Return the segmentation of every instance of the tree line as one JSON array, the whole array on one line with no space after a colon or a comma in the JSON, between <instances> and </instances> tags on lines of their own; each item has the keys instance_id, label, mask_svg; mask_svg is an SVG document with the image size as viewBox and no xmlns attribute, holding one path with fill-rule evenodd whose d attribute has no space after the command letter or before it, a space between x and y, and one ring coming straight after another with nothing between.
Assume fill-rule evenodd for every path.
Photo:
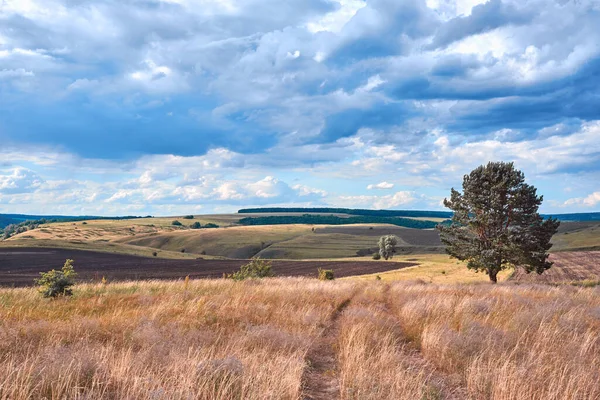
<instances>
[{"instance_id":1,"label":"tree line","mask_svg":"<svg viewBox=\"0 0 600 400\"><path fill-rule=\"evenodd\" d=\"M315 213L338 214L345 214L361 216L392 217L414 217L437 218L452 218L452 212L438 211L427 211L405 210L379 210L359 209L337 208L296 208L272 207L270 208L255 208L241 209L237 212L241 214L254 213Z\"/></svg>"},{"instance_id":2,"label":"tree line","mask_svg":"<svg viewBox=\"0 0 600 400\"><path fill-rule=\"evenodd\" d=\"M333 215L318 215L307 214L300 216L275 216L253 217L240 218L239 223L243 225L273 225L296 224L342 225L353 224L373 223L382 224L390 224L408 228L421 229L432 229L436 227L438 223L431 221L418 220L406 218L369 216L361 216L341 217Z\"/></svg>"}]
</instances>

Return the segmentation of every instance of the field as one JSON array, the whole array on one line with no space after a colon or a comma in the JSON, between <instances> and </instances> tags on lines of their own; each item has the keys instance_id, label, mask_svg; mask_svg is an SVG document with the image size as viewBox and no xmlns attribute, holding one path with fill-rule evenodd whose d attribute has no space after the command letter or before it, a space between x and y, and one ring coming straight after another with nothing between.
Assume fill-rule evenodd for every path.
<instances>
[{"instance_id":1,"label":"field","mask_svg":"<svg viewBox=\"0 0 600 400\"><path fill-rule=\"evenodd\" d=\"M132 238L126 237L118 240L118 244L125 244L171 251L177 251L183 247L189 252L232 258L248 258L254 256L273 259L298 259L339 258L366 255L376 251L379 237L386 234L394 234L399 238L398 253L403 254L441 253L443 251L437 231L404 228L391 225L371 225L359 224L342 226L310 225L239 226L222 229L177 231L137 236Z\"/></svg>"},{"instance_id":2,"label":"field","mask_svg":"<svg viewBox=\"0 0 600 400\"><path fill-rule=\"evenodd\" d=\"M558 233L554 236L552 241L554 245L551 251L571 251L576 250L580 251L591 250L600 250L600 223L596 222L566 222L561 224Z\"/></svg>"},{"instance_id":3,"label":"field","mask_svg":"<svg viewBox=\"0 0 600 400\"><path fill-rule=\"evenodd\" d=\"M328 282L298 278L276 278L259 281L200 280L165 282L142 282L78 285L74 297L52 301L41 298L34 289L0 289L0 399L52 398L119 399L129 398L180 399L467 399L527 400L532 399L600 399L600 296L597 288L555 287L524 284L447 285L353 280Z\"/></svg>"},{"instance_id":4,"label":"field","mask_svg":"<svg viewBox=\"0 0 600 400\"><path fill-rule=\"evenodd\" d=\"M241 265L246 264L248 260L213 260L195 259L181 260L153 258L75 250L28 248L0 248L0 286L31 286L35 278L39 278L39 272L60 268L67 258L75 260L75 267L81 281L99 281L104 277L111 281L159 279L196 278L220 278L225 273L235 272ZM279 276L307 276L316 277L318 268L333 269L337 277L376 273L410 267L417 264L408 262L395 262L343 261L289 261L277 260L272 263L274 272Z\"/></svg>"},{"instance_id":5,"label":"field","mask_svg":"<svg viewBox=\"0 0 600 400\"><path fill-rule=\"evenodd\" d=\"M236 226L241 214L194 216L194 220L180 217L158 218L144 218L125 220L96 220L45 224L36 229L22 233L0 243L0 247L49 247L79 249L145 256L151 256L155 250L160 250L159 258L190 258L178 255L183 248L189 253L207 256L247 259L251 257L297 259L323 259L359 256L372 253L376 248L378 237L384 234L396 234L400 239L399 252L403 254L441 253L442 248L436 231L403 228L392 225L378 224L362 224L338 226L310 225ZM222 228L191 230L188 226L195 222L217 224ZM185 225L181 227L171 225L175 219ZM244 214L241 216L259 216L265 214ZM267 214L274 217L280 214ZM339 217L348 217L345 213Z\"/></svg>"},{"instance_id":6,"label":"field","mask_svg":"<svg viewBox=\"0 0 600 400\"><path fill-rule=\"evenodd\" d=\"M549 259L555 264L552 268L541 275L533 274L526 274L522 269L517 269L511 279L518 282L562 284L566 283L587 282L590 284L596 283L600 283L600 251L591 251L587 252L563 252L552 254Z\"/></svg>"}]
</instances>

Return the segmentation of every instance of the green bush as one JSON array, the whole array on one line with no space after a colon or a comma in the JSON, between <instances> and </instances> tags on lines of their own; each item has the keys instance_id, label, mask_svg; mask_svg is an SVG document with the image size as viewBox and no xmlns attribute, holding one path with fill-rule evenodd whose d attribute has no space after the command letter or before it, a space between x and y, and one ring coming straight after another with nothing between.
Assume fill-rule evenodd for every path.
<instances>
[{"instance_id":1,"label":"green bush","mask_svg":"<svg viewBox=\"0 0 600 400\"><path fill-rule=\"evenodd\" d=\"M374 260L379 260L381 259L381 255L378 253L373 253L372 258Z\"/></svg>"},{"instance_id":2,"label":"green bush","mask_svg":"<svg viewBox=\"0 0 600 400\"><path fill-rule=\"evenodd\" d=\"M72 290L71 288L75 283L74 279L77 275L73 267L73 260L67 259L64 265L60 271L52 270L45 273L40 273L41 277L35 280L36 284L40 285L39 292L45 297L54 298L60 296L68 296L72 295Z\"/></svg>"},{"instance_id":3,"label":"green bush","mask_svg":"<svg viewBox=\"0 0 600 400\"><path fill-rule=\"evenodd\" d=\"M191 230L192 229L201 229L202 227L200 222L197 221L190 225Z\"/></svg>"},{"instance_id":4,"label":"green bush","mask_svg":"<svg viewBox=\"0 0 600 400\"><path fill-rule=\"evenodd\" d=\"M236 280L242 280L250 278L262 278L275 276L272 270L272 266L270 261L260 259L257 257L252 259L249 263L244 265L240 267L240 270L232 274L227 275L227 277Z\"/></svg>"},{"instance_id":5,"label":"green bush","mask_svg":"<svg viewBox=\"0 0 600 400\"><path fill-rule=\"evenodd\" d=\"M192 215L186 215L188 216L184 216L183 219L194 219L194 216Z\"/></svg>"},{"instance_id":6,"label":"green bush","mask_svg":"<svg viewBox=\"0 0 600 400\"><path fill-rule=\"evenodd\" d=\"M323 269L319 268L318 271L318 279L321 280L334 280L334 271L332 270Z\"/></svg>"},{"instance_id":7,"label":"green bush","mask_svg":"<svg viewBox=\"0 0 600 400\"><path fill-rule=\"evenodd\" d=\"M174 221L172 221L172 225L175 226L182 226L182 223L176 220Z\"/></svg>"},{"instance_id":8,"label":"green bush","mask_svg":"<svg viewBox=\"0 0 600 400\"><path fill-rule=\"evenodd\" d=\"M218 228L219 226L219 225L212 223L208 223L204 225L204 228Z\"/></svg>"}]
</instances>

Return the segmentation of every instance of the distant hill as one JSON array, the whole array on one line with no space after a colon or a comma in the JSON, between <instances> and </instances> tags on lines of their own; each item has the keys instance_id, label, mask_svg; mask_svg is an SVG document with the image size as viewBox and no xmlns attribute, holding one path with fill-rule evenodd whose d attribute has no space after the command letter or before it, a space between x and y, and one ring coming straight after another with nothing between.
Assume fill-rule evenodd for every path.
<instances>
[{"instance_id":1,"label":"distant hill","mask_svg":"<svg viewBox=\"0 0 600 400\"><path fill-rule=\"evenodd\" d=\"M258 208L242 209L238 211L239 214L258 213L312 213L335 214L344 214L360 216L387 217L432 218L452 218L452 212L438 211L402 210L377 210L359 209L337 208L295 208L276 207L272 208ZM542 214L546 218L551 217L556 218L562 221L575 221L579 222L588 221L600 221L600 212L594 212L590 213L547 214Z\"/></svg>"},{"instance_id":2,"label":"distant hill","mask_svg":"<svg viewBox=\"0 0 600 400\"><path fill-rule=\"evenodd\" d=\"M337 208L276 208L260 208L242 209L237 212L241 214L254 213L312 213L335 214L344 214L360 216L385 217L402 217L425 218L452 218L452 212L438 211L397 210L377 210L359 209Z\"/></svg>"},{"instance_id":3,"label":"distant hill","mask_svg":"<svg viewBox=\"0 0 600 400\"><path fill-rule=\"evenodd\" d=\"M94 219L115 220L141 218L143 218L138 216L109 217L87 216L75 216L53 215L38 215L16 214L0 214L0 230L11 224L19 224L28 221L35 221L44 220L48 222L61 222L78 221Z\"/></svg>"},{"instance_id":4,"label":"distant hill","mask_svg":"<svg viewBox=\"0 0 600 400\"><path fill-rule=\"evenodd\" d=\"M594 212L590 213L582 213L560 214L547 214L542 216L547 217L552 217L557 219L561 221L570 222L575 222L596 221L600 221L600 212Z\"/></svg>"}]
</instances>

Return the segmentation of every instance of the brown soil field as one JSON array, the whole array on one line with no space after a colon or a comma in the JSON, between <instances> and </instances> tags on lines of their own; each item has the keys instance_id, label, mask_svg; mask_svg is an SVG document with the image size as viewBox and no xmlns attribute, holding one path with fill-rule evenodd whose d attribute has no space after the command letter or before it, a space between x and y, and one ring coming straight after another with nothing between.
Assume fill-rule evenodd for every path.
<instances>
[{"instance_id":1,"label":"brown soil field","mask_svg":"<svg viewBox=\"0 0 600 400\"><path fill-rule=\"evenodd\" d=\"M172 260L76 250L32 248L1 248L0 253L0 286L31 286L35 278L39 277L39 273L54 269L60 269L66 259L72 259L80 281L96 281L105 277L110 281L159 279L179 279L189 275L192 278L215 278L222 277L223 273L232 273L248 260ZM333 269L337 278L341 277L384 272L413 266L418 264L405 262L334 261L272 261L273 269L277 276L316 276L318 268Z\"/></svg>"},{"instance_id":2,"label":"brown soil field","mask_svg":"<svg viewBox=\"0 0 600 400\"><path fill-rule=\"evenodd\" d=\"M510 280L522 283L551 283L555 284L562 283L571 283L585 281L600 281L600 251L585 251L583 252L564 252L554 253L550 255L550 260L555 263L552 268L540 275L533 273L527 274L521 269L517 269Z\"/></svg>"}]
</instances>

